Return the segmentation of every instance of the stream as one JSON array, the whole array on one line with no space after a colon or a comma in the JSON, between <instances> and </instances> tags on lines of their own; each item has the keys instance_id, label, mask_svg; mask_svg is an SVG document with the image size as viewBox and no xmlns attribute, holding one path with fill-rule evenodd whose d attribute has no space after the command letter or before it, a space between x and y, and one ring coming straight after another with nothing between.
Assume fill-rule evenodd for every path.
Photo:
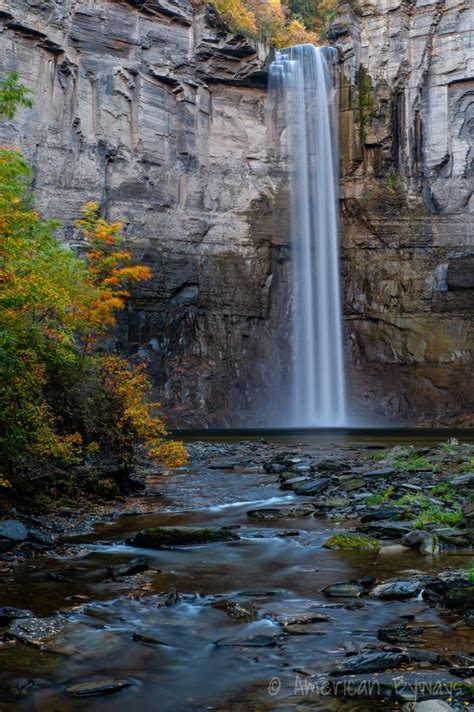
<instances>
[{"instance_id":1,"label":"stream","mask_svg":"<svg viewBox=\"0 0 474 712\"><path fill-rule=\"evenodd\" d=\"M451 627L449 617L442 616L419 597L405 601L384 601L374 598L329 598L320 591L327 585L369 575L384 581L407 569L435 573L444 568L466 566L466 553L446 552L437 557L423 556L414 551L389 553L335 551L322 548L322 542L338 528L334 521L316 516L266 521L248 518L248 510L301 502L306 499L281 490L275 474L267 474L254 461L259 445L257 439L234 457L207 442L205 456L196 451L188 467L160 477L155 512L121 516L89 533L65 538L66 554L26 561L1 587L0 604L29 609L38 617L47 617L59 612L62 627L49 650L11 642L0 645L0 709L58 712L65 710L154 710L167 711L300 709L361 711L382 709L381 703L318 697L309 683L344 659L347 644L377 643L377 629L399 625L414 614L417 624L427 625L427 632L419 646L447 653L470 649L473 642ZM239 541L160 550L140 549L124 543L138 531L154 526L184 526L200 527L233 527L241 537ZM74 698L64 690L75 683L106 678L127 679L129 686L110 696ZM111 580L106 569L139 556L145 556L150 570L121 580ZM290 635L282 632L281 618L320 613L319 619ZM319 442L327 452L344 445ZM294 445L283 439L277 446ZM273 639L271 644L253 645Z\"/></svg>"}]
</instances>

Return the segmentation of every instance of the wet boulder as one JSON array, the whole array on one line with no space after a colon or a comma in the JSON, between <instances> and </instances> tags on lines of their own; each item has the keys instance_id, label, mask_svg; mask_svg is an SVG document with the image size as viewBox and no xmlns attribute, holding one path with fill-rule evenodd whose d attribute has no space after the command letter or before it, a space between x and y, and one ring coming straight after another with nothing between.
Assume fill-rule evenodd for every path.
<instances>
[{"instance_id":1,"label":"wet boulder","mask_svg":"<svg viewBox=\"0 0 474 712\"><path fill-rule=\"evenodd\" d=\"M0 625L8 625L12 621L17 619L32 618L33 614L30 610L7 606L0 606Z\"/></svg>"},{"instance_id":2,"label":"wet boulder","mask_svg":"<svg viewBox=\"0 0 474 712\"><path fill-rule=\"evenodd\" d=\"M403 508L397 507L386 507L382 508L379 508L367 511L361 515L360 520L363 523L374 522L378 521L391 520L397 520L401 519L404 512Z\"/></svg>"},{"instance_id":3,"label":"wet boulder","mask_svg":"<svg viewBox=\"0 0 474 712\"><path fill-rule=\"evenodd\" d=\"M295 505L278 508L265 508L254 510L250 510L247 512L247 516L253 518L264 520L269 520L285 518L297 518L311 516L314 512L314 507L310 504Z\"/></svg>"},{"instance_id":4,"label":"wet boulder","mask_svg":"<svg viewBox=\"0 0 474 712\"><path fill-rule=\"evenodd\" d=\"M167 548L179 546L192 546L212 543L237 541L241 538L233 531L223 528L219 529L205 528L173 527L157 527L138 532L133 538L129 539L126 543L131 546L155 549Z\"/></svg>"},{"instance_id":5,"label":"wet boulder","mask_svg":"<svg viewBox=\"0 0 474 712\"><path fill-rule=\"evenodd\" d=\"M330 674L334 676L349 674L354 674L376 672L399 668L404 663L409 662L409 655L399 652L388 652L382 651L371 653L351 656L338 665Z\"/></svg>"},{"instance_id":6,"label":"wet boulder","mask_svg":"<svg viewBox=\"0 0 474 712\"><path fill-rule=\"evenodd\" d=\"M294 492L299 495L311 496L317 494L322 491L328 486L329 482L328 478L321 478L315 479L297 485L293 487Z\"/></svg>"},{"instance_id":7,"label":"wet boulder","mask_svg":"<svg viewBox=\"0 0 474 712\"><path fill-rule=\"evenodd\" d=\"M474 582L466 580L455 582L449 584L442 597L442 603L448 607L453 608L469 606L470 607L474 607Z\"/></svg>"},{"instance_id":8,"label":"wet boulder","mask_svg":"<svg viewBox=\"0 0 474 712\"><path fill-rule=\"evenodd\" d=\"M280 486L280 489L285 490L290 490L305 483L307 483L311 480L305 476L299 476L295 477L293 472L292 477L284 480Z\"/></svg>"},{"instance_id":9,"label":"wet boulder","mask_svg":"<svg viewBox=\"0 0 474 712\"><path fill-rule=\"evenodd\" d=\"M410 532L402 537L401 544L408 547L416 549L423 555L431 555L439 553L439 540L437 535L424 530L417 529Z\"/></svg>"},{"instance_id":10,"label":"wet boulder","mask_svg":"<svg viewBox=\"0 0 474 712\"><path fill-rule=\"evenodd\" d=\"M136 557L127 562L113 566L107 568L108 575L112 578L116 579L121 577L130 576L146 571L149 567L147 559L144 557Z\"/></svg>"},{"instance_id":11,"label":"wet boulder","mask_svg":"<svg viewBox=\"0 0 474 712\"><path fill-rule=\"evenodd\" d=\"M377 539L363 535L349 532L345 532L334 535L328 538L322 545L326 548L340 550L361 550L379 551L381 544Z\"/></svg>"},{"instance_id":12,"label":"wet boulder","mask_svg":"<svg viewBox=\"0 0 474 712\"><path fill-rule=\"evenodd\" d=\"M11 519L9 519L0 521L0 539L5 539L13 541L25 541L28 537L28 532L26 528L20 521Z\"/></svg>"},{"instance_id":13,"label":"wet boulder","mask_svg":"<svg viewBox=\"0 0 474 712\"><path fill-rule=\"evenodd\" d=\"M36 543L40 544L44 546L51 547L55 545L57 541L57 537L55 535L38 528L33 527L28 529L28 538L32 541Z\"/></svg>"},{"instance_id":14,"label":"wet boulder","mask_svg":"<svg viewBox=\"0 0 474 712\"><path fill-rule=\"evenodd\" d=\"M233 620L240 623L244 622L248 623L257 620L258 616L258 608L250 601L237 601L221 600L212 604L212 607L216 609L224 612Z\"/></svg>"},{"instance_id":15,"label":"wet boulder","mask_svg":"<svg viewBox=\"0 0 474 712\"><path fill-rule=\"evenodd\" d=\"M422 583L418 580L399 580L378 585L371 591L371 595L382 599L401 600L417 596L422 590Z\"/></svg>"},{"instance_id":16,"label":"wet boulder","mask_svg":"<svg viewBox=\"0 0 474 712\"><path fill-rule=\"evenodd\" d=\"M339 582L337 583L331 584L322 589L322 592L329 597L356 597L365 592L364 586L356 582Z\"/></svg>"},{"instance_id":17,"label":"wet boulder","mask_svg":"<svg viewBox=\"0 0 474 712\"><path fill-rule=\"evenodd\" d=\"M417 703L414 709L414 712L451 712L455 709L451 705L446 702L442 700L430 699L432 700L427 700Z\"/></svg>"},{"instance_id":18,"label":"wet boulder","mask_svg":"<svg viewBox=\"0 0 474 712\"><path fill-rule=\"evenodd\" d=\"M421 643L423 640L422 636L424 632L424 627L415 626L411 627L405 624L399 626L388 628L382 628L378 630L377 636L380 641L387 642L393 644L397 644L401 643L406 644Z\"/></svg>"},{"instance_id":19,"label":"wet boulder","mask_svg":"<svg viewBox=\"0 0 474 712\"><path fill-rule=\"evenodd\" d=\"M399 539L413 530L413 525L407 521L380 521L362 525L363 526L358 527L358 531L374 536L390 539Z\"/></svg>"},{"instance_id":20,"label":"wet boulder","mask_svg":"<svg viewBox=\"0 0 474 712\"><path fill-rule=\"evenodd\" d=\"M73 697L85 697L96 696L114 693L131 686L131 681L124 679L104 679L100 680L92 680L72 685L66 688L66 692Z\"/></svg>"}]
</instances>

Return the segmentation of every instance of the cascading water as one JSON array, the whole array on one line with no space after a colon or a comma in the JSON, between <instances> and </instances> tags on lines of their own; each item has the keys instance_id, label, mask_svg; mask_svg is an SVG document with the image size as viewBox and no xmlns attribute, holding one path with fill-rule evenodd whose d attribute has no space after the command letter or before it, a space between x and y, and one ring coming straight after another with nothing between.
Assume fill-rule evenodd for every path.
<instances>
[{"instance_id":1,"label":"cascading water","mask_svg":"<svg viewBox=\"0 0 474 712\"><path fill-rule=\"evenodd\" d=\"M270 68L270 89L278 115L283 121L287 142L291 200L291 239L293 274L291 296L293 335L292 342L291 416L292 425L329 427L343 425L346 420L341 304L339 276L337 201L337 143L335 129L336 82L330 65L337 53L333 48L318 48L308 44L280 50Z\"/></svg>"}]
</instances>

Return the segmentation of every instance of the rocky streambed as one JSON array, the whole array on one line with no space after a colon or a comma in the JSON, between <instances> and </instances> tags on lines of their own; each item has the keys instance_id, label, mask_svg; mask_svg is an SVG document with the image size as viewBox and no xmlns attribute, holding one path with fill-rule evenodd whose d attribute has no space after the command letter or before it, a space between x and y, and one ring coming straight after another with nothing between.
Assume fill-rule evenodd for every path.
<instances>
[{"instance_id":1,"label":"rocky streambed","mask_svg":"<svg viewBox=\"0 0 474 712\"><path fill-rule=\"evenodd\" d=\"M128 709L193 710L260 710L273 709L368 710L389 709L418 710L469 709L473 706L474 634L473 514L474 446L456 442L387 446L376 438L367 443L283 442L191 442L189 465L178 471L144 476L146 491L88 514L66 512L51 520L16 511L0 522L0 634L0 710Z\"/></svg>"}]
</instances>

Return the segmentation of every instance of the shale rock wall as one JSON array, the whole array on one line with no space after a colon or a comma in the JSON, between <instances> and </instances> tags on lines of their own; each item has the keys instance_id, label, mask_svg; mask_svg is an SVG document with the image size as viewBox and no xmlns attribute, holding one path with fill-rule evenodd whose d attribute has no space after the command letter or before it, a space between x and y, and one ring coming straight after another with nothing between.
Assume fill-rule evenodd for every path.
<instances>
[{"instance_id":1,"label":"shale rock wall","mask_svg":"<svg viewBox=\"0 0 474 712\"><path fill-rule=\"evenodd\" d=\"M185 0L0 0L0 71L17 70L23 82L34 91L34 110L21 110L14 122L1 122L0 141L21 146L35 169L35 193L42 212L62 220L64 238L80 249L73 223L83 203L98 199L108 219L124 219L127 237L137 258L152 267L154 278L137 293L121 324L119 345L133 357L146 359L172 423L198 425L248 422L249 414L266 411L267 396L275 391L272 379L284 366L273 325L287 323L285 218L278 214L280 176L268 158L265 107L268 51L252 48L244 38L229 34L211 8L195 8Z\"/></svg>"},{"instance_id":2,"label":"shale rock wall","mask_svg":"<svg viewBox=\"0 0 474 712\"><path fill-rule=\"evenodd\" d=\"M353 402L374 419L385 416L427 423L471 423L474 410L474 321L474 50L472 45L473 7L469 0L371 0L345 6L333 25L330 36L341 52L341 129L343 250L347 356Z\"/></svg>"},{"instance_id":3,"label":"shale rock wall","mask_svg":"<svg viewBox=\"0 0 474 712\"><path fill-rule=\"evenodd\" d=\"M191 426L252 424L285 421L284 394L288 380L289 292L288 207L284 157L274 150L276 139L265 104L269 52L229 33L212 10L180 0L0 0L0 72L16 69L35 95L34 111L21 110L13 122L1 122L0 142L21 146L35 169L34 187L40 210L63 221L63 239L82 250L73 224L83 202L98 199L107 218L124 220L127 239L137 258L153 267L154 278L136 293L120 325L117 344L133 358L146 359L172 423ZM331 42L341 49L341 126L343 259L348 376L353 410L373 422L386 417L421 422L466 422L473 409L472 361L473 257L473 50L469 46L470 2L457 0L379 0L357 4L355 0L340 13L331 30Z\"/></svg>"}]
</instances>

